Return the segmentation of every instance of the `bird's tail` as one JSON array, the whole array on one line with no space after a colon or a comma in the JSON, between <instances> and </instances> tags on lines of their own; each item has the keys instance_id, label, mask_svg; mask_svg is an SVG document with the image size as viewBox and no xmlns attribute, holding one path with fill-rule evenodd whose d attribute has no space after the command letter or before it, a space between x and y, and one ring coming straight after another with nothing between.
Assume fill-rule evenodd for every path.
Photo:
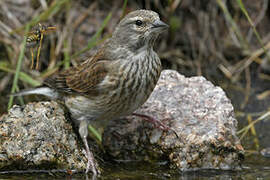
<instances>
[{"instance_id":1,"label":"bird's tail","mask_svg":"<svg viewBox=\"0 0 270 180\"><path fill-rule=\"evenodd\" d=\"M36 88L23 90L17 93L10 94L10 96L22 96L34 94L37 94L46 96L51 99L59 99L59 96L60 98L59 92L58 92L55 90L51 88L47 87L40 87Z\"/></svg>"}]
</instances>

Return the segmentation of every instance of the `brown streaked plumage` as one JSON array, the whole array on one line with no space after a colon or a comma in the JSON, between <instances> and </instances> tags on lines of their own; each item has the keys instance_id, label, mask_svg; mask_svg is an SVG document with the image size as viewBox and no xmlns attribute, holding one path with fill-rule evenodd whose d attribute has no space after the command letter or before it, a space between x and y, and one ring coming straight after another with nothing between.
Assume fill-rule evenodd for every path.
<instances>
[{"instance_id":1,"label":"brown streaked plumage","mask_svg":"<svg viewBox=\"0 0 270 180\"><path fill-rule=\"evenodd\" d=\"M54 99L62 99L69 110L72 118L79 127L79 132L84 142L86 148L88 159L87 172L90 167L95 176L96 170L93 163L93 156L88 147L87 138L88 132L87 127L89 123L97 125L105 126L106 122L132 113L144 103L150 95L154 88L159 78L162 67L158 55L154 52L153 47L155 41L159 34L169 27L160 20L158 14L152 11L146 10L139 10L130 13L123 18L117 26L111 38L97 51L96 55L88 59L80 65L58 73L53 75L44 81L44 87L21 92L15 95L38 94L42 94Z\"/></svg>"},{"instance_id":2,"label":"brown streaked plumage","mask_svg":"<svg viewBox=\"0 0 270 180\"><path fill-rule=\"evenodd\" d=\"M82 64L76 67L73 67L67 70L66 70L47 78L43 83L49 87L56 89L62 92L71 93L77 93L86 96L98 95L98 91L97 87L100 82L104 79L107 73L106 67L106 63L107 64L111 63L107 60L102 60L102 56L100 52L92 58L86 61Z\"/></svg>"}]
</instances>

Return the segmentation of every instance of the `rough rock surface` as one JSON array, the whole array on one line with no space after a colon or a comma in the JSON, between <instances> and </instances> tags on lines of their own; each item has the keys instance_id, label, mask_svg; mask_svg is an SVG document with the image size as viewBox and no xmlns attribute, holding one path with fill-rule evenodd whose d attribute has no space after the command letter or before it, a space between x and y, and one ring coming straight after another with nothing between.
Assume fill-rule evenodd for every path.
<instances>
[{"instance_id":1,"label":"rough rock surface","mask_svg":"<svg viewBox=\"0 0 270 180\"><path fill-rule=\"evenodd\" d=\"M30 103L23 107L15 105L8 113L0 118L0 170L21 169L21 170L30 168L37 169L60 169L84 171L87 161L83 151L83 147L80 140L79 140L74 132L71 124L65 120L64 111L60 105L53 101L51 102L46 102Z\"/></svg>"},{"instance_id":2,"label":"rough rock surface","mask_svg":"<svg viewBox=\"0 0 270 180\"><path fill-rule=\"evenodd\" d=\"M141 160L154 161L164 159L169 161L170 167L182 170L207 169L237 169L241 168L241 161L243 158L243 149L236 134L237 122L234 116L233 106L221 88L214 85L202 77L196 77L186 78L175 71L167 70L162 72L158 84L148 100L140 109L135 112L139 113L149 115L161 121L171 127L175 129L179 137L178 139L171 131L166 132L156 128L152 125L138 117L131 116L111 123L105 130L103 137L103 144L107 152L117 160Z\"/></svg>"},{"instance_id":3,"label":"rough rock surface","mask_svg":"<svg viewBox=\"0 0 270 180\"><path fill-rule=\"evenodd\" d=\"M186 78L175 71L171 71L165 70L162 74L157 86L149 99L137 112L148 115L163 121L163 123L175 129L179 137L178 139L171 131L166 132L153 127L153 125L137 117L131 116L113 121L105 130L103 136L103 144L106 150L114 159L123 160L139 160L154 161L165 160L169 162L171 168L186 170L205 168L224 169L236 169L241 167L241 159L243 156L243 149L236 135L237 122L234 116L233 108L229 100L221 88L215 86L202 77L198 77ZM7 114L0 117L0 170L19 169L68 169L85 170L86 160L83 151L83 146L80 140L74 132L71 124L65 119L63 107L57 103L53 101L51 102L44 102L30 103L23 107L15 105Z\"/></svg>"}]
</instances>

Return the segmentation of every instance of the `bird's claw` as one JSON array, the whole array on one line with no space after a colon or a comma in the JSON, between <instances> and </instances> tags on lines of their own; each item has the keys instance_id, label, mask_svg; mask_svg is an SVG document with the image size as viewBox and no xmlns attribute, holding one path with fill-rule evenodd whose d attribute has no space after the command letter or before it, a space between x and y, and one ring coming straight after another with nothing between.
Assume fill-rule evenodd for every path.
<instances>
[{"instance_id":1,"label":"bird's claw","mask_svg":"<svg viewBox=\"0 0 270 180\"><path fill-rule=\"evenodd\" d=\"M171 131L175 134L178 139L179 137L175 130L172 128L166 125L160 121L150 116L145 115L136 113L131 114L142 118L153 124L155 128L158 128L164 131Z\"/></svg>"}]
</instances>

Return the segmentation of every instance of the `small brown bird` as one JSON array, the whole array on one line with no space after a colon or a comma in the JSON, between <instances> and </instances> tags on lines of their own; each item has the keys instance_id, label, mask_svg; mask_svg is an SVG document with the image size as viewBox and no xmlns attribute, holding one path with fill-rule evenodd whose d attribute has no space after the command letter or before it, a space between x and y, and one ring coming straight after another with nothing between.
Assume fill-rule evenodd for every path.
<instances>
[{"instance_id":1,"label":"small brown bird","mask_svg":"<svg viewBox=\"0 0 270 180\"><path fill-rule=\"evenodd\" d=\"M159 34L168 28L168 25L161 21L157 13L149 10L137 10L128 14L120 21L112 35L98 51L94 56L88 59L80 65L58 73L53 75L44 81L44 86L35 89L23 91L15 95L40 94L50 97L52 99L59 99L63 101L69 110L72 118L79 127L79 133L84 143L88 158L87 173L90 167L95 177L97 172L93 162L93 156L89 149L87 141L88 131L88 124L98 124L105 126L108 121L131 114L147 100L154 88L159 78L162 68L160 60L153 48L155 41Z\"/></svg>"}]
</instances>

